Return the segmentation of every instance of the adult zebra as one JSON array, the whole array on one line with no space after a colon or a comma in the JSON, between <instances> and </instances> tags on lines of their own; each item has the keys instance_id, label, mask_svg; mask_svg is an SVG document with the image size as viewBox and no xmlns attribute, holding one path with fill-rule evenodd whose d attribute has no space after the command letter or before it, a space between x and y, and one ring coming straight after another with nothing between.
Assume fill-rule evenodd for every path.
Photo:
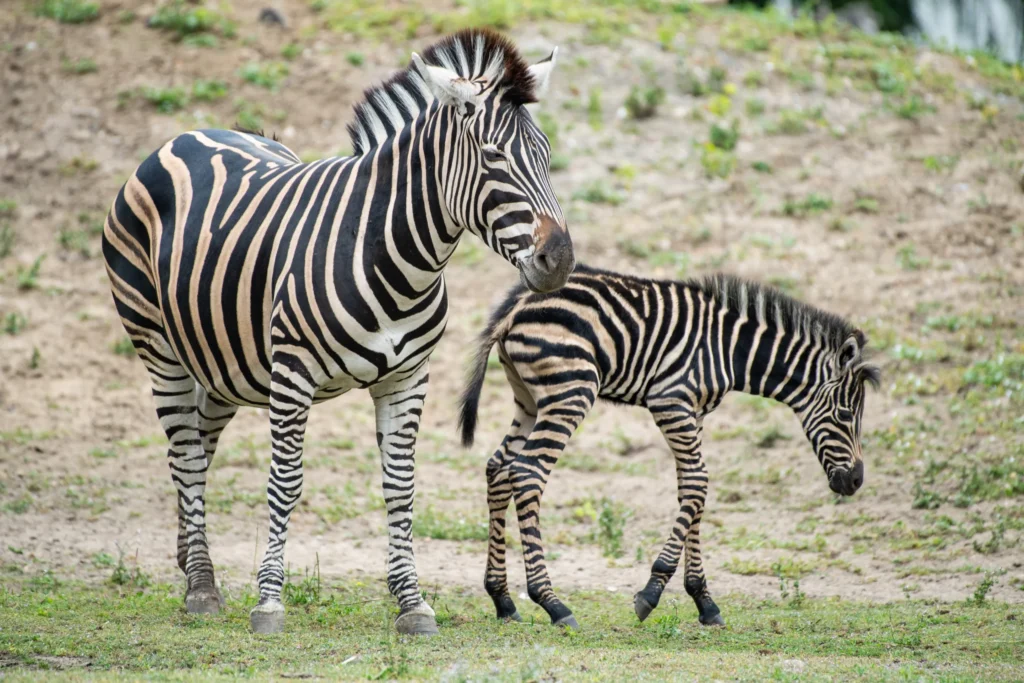
<instances>
[{"instance_id":1,"label":"adult zebra","mask_svg":"<svg viewBox=\"0 0 1024 683\"><path fill-rule=\"evenodd\" d=\"M730 276L714 275L700 281L678 282L650 280L580 267L562 290L549 294L533 294L515 287L484 329L463 401L460 421L464 445L472 445L478 405L491 347L495 344L515 397L515 415L510 430L487 464L490 535L485 585L501 618L520 618L508 592L505 558L505 514L513 496L518 516L530 597L547 611L553 623L575 627L577 621L552 590L544 560L539 521L540 504L546 482L566 444L598 398L648 408L675 457L679 509L672 532L652 568L650 580L634 599L635 612L642 621L657 605L686 548L685 589L697 605L701 624L725 623L707 589L700 549L699 528L709 481L701 449L703 420L732 389L776 399L790 406L799 417L833 491L851 496L864 482L860 437L865 382L878 383L878 370L861 360L866 336L843 319L798 302L776 290Z\"/></svg>"},{"instance_id":2,"label":"adult zebra","mask_svg":"<svg viewBox=\"0 0 1024 683\"><path fill-rule=\"evenodd\" d=\"M439 41L384 85L368 90L349 127L355 155L303 163L285 146L257 135L221 130L193 131L174 138L142 163L117 195L105 225L103 249L118 313L151 377L158 417L170 441L168 457L179 500L178 564L188 578L186 605L189 612L217 612L221 605L206 537L204 495L207 472L220 434L240 406L269 407L273 456L267 493L270 516L268 547L258 573L260 600L250 616L257 633L283 629L284 550L290 515L302 492L302 442L310 406L356 388L368 388L375 404L389 535L388 584L401 609L395 627L402 633L437 633L433 612L420 596L412 546L414 447L428 380L427 360L444 330L448 312L443 270L465 229L518 268L524 285L541 292L562 286L575 265L570 238L548 178L550 145L524 108L546 89L556 53L529 67L507 39L491 31L464 31Z\"/></svg>"}]
</instances>

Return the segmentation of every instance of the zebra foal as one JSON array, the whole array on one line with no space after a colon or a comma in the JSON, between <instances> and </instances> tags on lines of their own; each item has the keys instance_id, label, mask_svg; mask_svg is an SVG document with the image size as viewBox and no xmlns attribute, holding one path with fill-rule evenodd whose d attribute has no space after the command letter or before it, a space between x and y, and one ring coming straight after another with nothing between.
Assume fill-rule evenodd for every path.
<instances>
[{"instance_id":1,"label":"zebra foal","mask_svg":"<svg viewBox=\"0 0 1024 683\"><path fill-rule=\"evenodd\" d=\"M860 437L866 383L878 384L879 370L863 361L866 336L842 318L802 304L774 289L731 276L715 275L694 281L648 280L579 266L563 288L550 294L534 294L515 287L493 314L481 337L459 416L464 445L472 445L489 350L495 345L514 395L515 413L510 429L486 466L490 527L485 585L500 618L520 619L508 591L505 557L505 517L510 501L515 499L530 598L544 608L555 625L578 626L571 612L553 593L544 560L539 517L543 490L561 452L598 398L648 408L672 452L676 466L679 510L667 542L654 563L648 584L634 596L635 612L642 621L652 612L685 552L685 589L695 602L703 625L725 623L708 591L701 556L699 529L709 481L701 447L703 420L732 389L772 398L790 406L799 418L834 492L850 496L862 485L864 474Z\"/></svg>"},{"instance_id":2,"label":"zebra foal","mask_svg":"<svg viewBox=\"0 0 1024 683\"><path fill-rule=\"evenodd\" d=\"M443 271L465 230L517 267L525 287L543 292L563 285L574 266L573 246L548 178L550 145L523 105L537 100L548 84L556 53L534 65L526 64L509 41L494 32L466 30L438 42L382 86L367 90L349 127L355 155L303 163L285 146L257 135L221 130L192 131L174 138L142 163L117 195L104 226L103 251L117 311L151 378L158 417L170 443L168 458L178 497L177 563L187 577L186 606L189 612L217 612L222 604L207 543L204 498L207 475L221 433L241 405L269 408L272 458L268 488L269 540L258 574L260 598L249 619L255 632L274 632L283 629L284 552L290 518L303 488L302 448L310 406L357 388L369 390L375 405L389 537L388 584L401 609L395 627L402 633L437 633L435 615L420 595L412 545L415 443L428 381L427 362L445 327L449 312Z\"/></svg>"}]
</instances>

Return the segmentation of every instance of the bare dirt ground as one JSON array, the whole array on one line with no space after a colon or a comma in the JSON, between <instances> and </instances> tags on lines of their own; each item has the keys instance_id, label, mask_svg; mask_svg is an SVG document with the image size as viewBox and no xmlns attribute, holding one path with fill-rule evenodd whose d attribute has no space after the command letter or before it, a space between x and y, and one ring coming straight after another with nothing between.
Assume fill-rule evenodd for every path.
<instances>
[{"instance_id":1,"label":"bare dirt ground","mask_svg":"<svg viewBox=\"0 0 1024 683\"><path fill-rule=\"evenodd\" d=\"M1024 108L961 57L847 36L824 42L779 32L743 14L685 15L667 49L654 40L654 19L620 40L596 42L582 25L527 22L508 31L531 58L562 48L550 96L537 110L564 167L552 175L582 262L669 278L721 270L776 283L809 302L855 320L870 334L885 375L882 390L869 395L866 420L867 485L849 501L834 498L795 417L784 407L735 395L705 424L712 487L702 533L711 591L778 595L781 573L809 595L885 601L913 597L960 600L989 575L997 599L1024 601L1021 540L1024 445L1019 360L1024 350L1024 194L1016 179L1024 157ZM114 349L125 336L114 314L94 227L137 162L177 132L254 116L306 159L350 151L344 126L363 88L381 80L437 35L426 25L405 41L328 30L308 2L279 1L288 28L259 24L260 2L237 0L231 7L238 34L211 47L188 45L144 24L156 7L104 1L98 22L62 25L19 7L0 15L0 202L0 224L16 234L9 255L0 258L0 562L4 571L104 581L119 553L157 578L176 578L174 497L143 365ZM591 414L552 477L542 515L555 585L631 593L643 583L676 509L672 461L647 413L604 405ZM486 512L483 464L511 419L511 395L499 370L488 376L476 448L463 451L455 435L456 404L472 339L517 273L467 235L448 272L454 316L432 363L432 385L418 451L417 558L422 583L482 590ZM386 548L371 400L361 392L316 407L307 435L307 492L293 519L286 560L297 573L318 563L324 576L383 576ZM266 414L244 409L226 431L211 477L208 506L212 554L228 589L249 584L266 535L265 486L269 455ZM191 89L198 79L224 81L227 95L163 114L138 92L146 87ZM729 178L709 177L709 128L736 119L740 131ZM667 95L652 118L633 121L622 108L632 86L661 86ZM253 61L286 63L289 72L274 91L243 81L238 70ZM525 590L519 557L510 557L513 586ZM968 380L978 368L995 370L995 385ZM695 96L692 77L721 91ZM95 71L73 74L82 58L95 61ZM831 71L826 64L841 46L846 50ZM45 255L33 282L30 266ZM680 580L668 590L685 598Z\"/></svg>"}]
</instances>

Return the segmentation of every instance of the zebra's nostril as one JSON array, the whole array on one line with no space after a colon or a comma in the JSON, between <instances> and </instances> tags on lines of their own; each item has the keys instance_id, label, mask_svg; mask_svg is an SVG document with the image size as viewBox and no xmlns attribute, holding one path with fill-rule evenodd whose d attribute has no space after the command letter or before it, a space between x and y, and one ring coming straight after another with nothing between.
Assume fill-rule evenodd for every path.
<instances>
[{"instance_id":1,"label":"zebra's nostril","mask_svg":"<svg viewBox=\"0 0 1024 683\"><path fill-rule=\"evenodd\" d=\"M537 269L546 274L552 273L553 265L551 258L545 253L537 253L534 258Z\"/></svg>"}]
</instances>

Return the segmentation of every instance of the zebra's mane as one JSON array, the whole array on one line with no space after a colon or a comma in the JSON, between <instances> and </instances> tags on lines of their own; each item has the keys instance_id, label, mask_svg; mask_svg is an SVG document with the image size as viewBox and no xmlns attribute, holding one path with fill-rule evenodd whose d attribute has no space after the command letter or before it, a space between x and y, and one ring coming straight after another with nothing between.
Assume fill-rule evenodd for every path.
<instances>
[{"instance_id":1,"label":"zebra's mane","mask_svg":"<svg viewBox=\"0 0 1024 683\"><path fill-rule=\"evenodd\" d=\"M504 100L516 104L524 104L536 101L534 79L527 64L509 39L498 33L487 29L465 29L443 39L428 48L421 56L427 65L446 67L469 80L482 78L497 85L494 89L504 89ZM355 119L347 126L355 154L362 154L378 146L412 121L433 102L434 98L427 84L412 63L381 85L365 90L363 100L355 106Z\"/></svg>"},{"instance_id":2,"label":"zebra's mane","mask_svg":"<svg viewBox=\"0 0 1024 683\"><path fill-rule=\"evenodd\" d=\"M695 283L703 292L741 311L745 308L745 312L750 319L778 323L788 330L801 330L807 333L818 334L833 348L838 350L851 335L857 335L858 344L862 347L867 343L866 335L843 317L822 310L793 298L774 287L724 273L717 273L705 276Z\"/></svg>"}]
</instances>

